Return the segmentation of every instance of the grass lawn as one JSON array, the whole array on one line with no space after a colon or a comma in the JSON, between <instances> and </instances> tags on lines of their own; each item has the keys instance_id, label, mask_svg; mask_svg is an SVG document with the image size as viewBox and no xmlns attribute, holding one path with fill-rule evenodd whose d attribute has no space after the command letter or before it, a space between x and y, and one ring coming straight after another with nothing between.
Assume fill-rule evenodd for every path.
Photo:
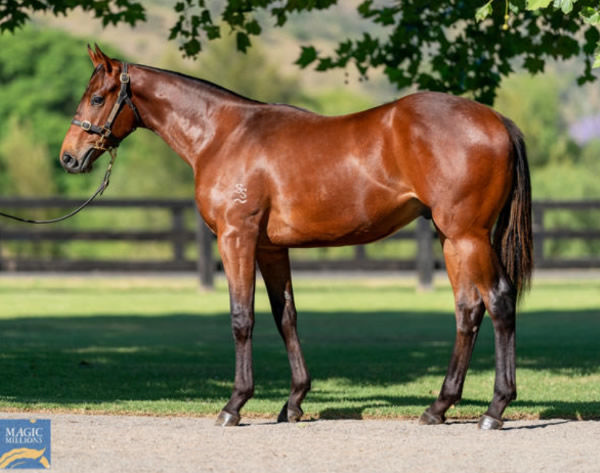
<instances>
[{"instance_id":1,"label":"grass lawn","mask_svg":"<svg viewBox=\"0 0 600 473\"><path fill-rule=\"evenodd\" d=\"M183 415L216 414L229 398L233 379L234 355L228 312L228 294L222 281L213 292L198 292L194 278L66 277L5 277L0 278L0 409ZM416 417L433 401L443 381L454 338L453 302L449 285L440 280L432 292L418 294L411 279L310 280L298 277L295 284L300 333L308 366L313 378L313 387L302 407L309 416L325 418ZM518 398L506 412L506 418L539 417L600 418L600 280L539 280L523 304L518 317ZM272 322L263 285L257 288L257 318L254 341L255 397L245 406L243 414L276 417L289 392L289 370L285 350ZM449 411L449 417L472 418L484 413L493 391L493 340L490 319L485 318L460 404Z\"/></svg>"}]
</instances>

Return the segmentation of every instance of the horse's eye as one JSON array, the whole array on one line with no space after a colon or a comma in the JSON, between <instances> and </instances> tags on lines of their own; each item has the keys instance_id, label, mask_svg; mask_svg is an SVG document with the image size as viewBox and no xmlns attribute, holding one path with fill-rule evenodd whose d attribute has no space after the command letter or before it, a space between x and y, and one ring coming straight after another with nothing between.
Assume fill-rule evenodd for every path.
<instances>
[{"instance_id":1,"label":"horse's eye","mask_svg":"<svg viewBox=\"0 0 600 473\"><path fill-rule=\"evenodd\" d=\"M102 96L94 95L91 99L91 104L94 106L99 106L103 105L104 101L104 99Z\"/></svg>"}]
</instances>

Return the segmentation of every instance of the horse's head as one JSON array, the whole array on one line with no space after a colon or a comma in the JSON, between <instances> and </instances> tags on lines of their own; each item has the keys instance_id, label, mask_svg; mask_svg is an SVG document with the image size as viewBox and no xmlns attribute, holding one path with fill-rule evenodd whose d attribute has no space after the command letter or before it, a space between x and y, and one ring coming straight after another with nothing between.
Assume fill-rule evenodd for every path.
<instances>
[{"instance_id":1,"label":"horse's head","mask_svg":"<svg viewBox=\"0 0 600 473\"><path fill-rule=\"evenodd\" d=\"M117 147L124 138L141 122L136 108L131 100L129 78L127 64L110 58L103 53L96 44L94 51L88 46L88 53L95 68L86 90L80 102L71 125L63 141L60 154L61 165L70 173L79 173L89 171L94 161L106 150Z\"/></svg>"}]
</instances>

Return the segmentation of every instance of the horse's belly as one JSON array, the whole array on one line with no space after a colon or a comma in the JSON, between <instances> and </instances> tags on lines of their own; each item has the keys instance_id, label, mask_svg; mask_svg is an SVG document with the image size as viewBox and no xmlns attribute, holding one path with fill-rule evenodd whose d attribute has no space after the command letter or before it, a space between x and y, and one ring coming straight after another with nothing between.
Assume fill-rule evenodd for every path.
<instances>
[{"instance_id":1,"label":"horse's belly","mask_svg":"<svg viewBox=\"0 0 600 473\"><path fill-rule=\"evenodd\" d=\"M422 214L425 208L413 195L407 194L396 199L383 202L377 200L361 202L340 201L330 202L326 205L310 205L309 201L305 205L288 207L285 212L275 211L270 213L266 229L266 237L270 243L278 246L297 247L339 246L368 243L387 236Z\"/></svg>"}]
</instances>

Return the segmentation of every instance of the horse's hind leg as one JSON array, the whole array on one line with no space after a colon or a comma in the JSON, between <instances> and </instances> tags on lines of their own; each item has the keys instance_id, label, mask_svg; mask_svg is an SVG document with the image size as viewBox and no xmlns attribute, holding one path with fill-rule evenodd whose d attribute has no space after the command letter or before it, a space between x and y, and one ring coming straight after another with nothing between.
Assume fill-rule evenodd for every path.
<instances>
[{"instance_id":1,"label":"horse's hind leg","mask_svg":"<svg viewBox=\"0 0 600 473\"><path fill-rule=\"evenodd\" d=\"M448 370L437 400L423 413L420 419L421 424L439 424L445 422L445 412L461 399L464 382L479 329L485 310L483 301L477 289L465 271L461 271L461 260L453 244L442 236L442 242L448 275L453 289L455 299L456 333L454 348Z\"/></svg>"},{"instance_id":2,"label":"horse's hind leg","mask_svg":"<svg viewBox=\"0 0 600 473\"><path fill-rule=\"evenodd\" d=\"M488 235L449 239L444 241L444 253L455 295L457 311L457 340L446 378L439 397L423 415L422 420L428 423L442 422L446 409L460 398L464 379L483 312L482 301L490 314L494 326L496 350L496 375L493 400L485 415L480 419L479 427L486 429L493 429L502 427L501 415L509 402L516 397L515 362L515 316L516 294L506 277L490 244Z\"/></svg>"},{"instance_id":3,"label":"horse's hind leg","mask_svg":"<svg viewBox=\"0 0 600 473\"><path fill-rule=\"evenodd\" d=\"M296 323L297 317L293 296L288 249L263 249L258 251L257 256L258 264L265 282L275 322L286 346L292 376L290 397L284 405L278 417L278 422L295 422L299 420L303 413L300 405L310 388L311 383L310 378L302 352L298 336Z\"/></svg>"},{"instance_id":4,"label":"horse's hind leg","mask_svg":"<svg viewBox=\"0 0 600 473\"><path fill-rule=\"evenodd\" d=\"M479 427L483 429L497 429L502 427L502 415L505 409L512 400L516 399L517 394L516 387L516 345L515 341L516 311L516 291L504 276L498 280L489 290L484 299L493 322L495 341L495 372L494 395L491 403L486 413L480 418Z\"/></svg>"}]
</instances>

